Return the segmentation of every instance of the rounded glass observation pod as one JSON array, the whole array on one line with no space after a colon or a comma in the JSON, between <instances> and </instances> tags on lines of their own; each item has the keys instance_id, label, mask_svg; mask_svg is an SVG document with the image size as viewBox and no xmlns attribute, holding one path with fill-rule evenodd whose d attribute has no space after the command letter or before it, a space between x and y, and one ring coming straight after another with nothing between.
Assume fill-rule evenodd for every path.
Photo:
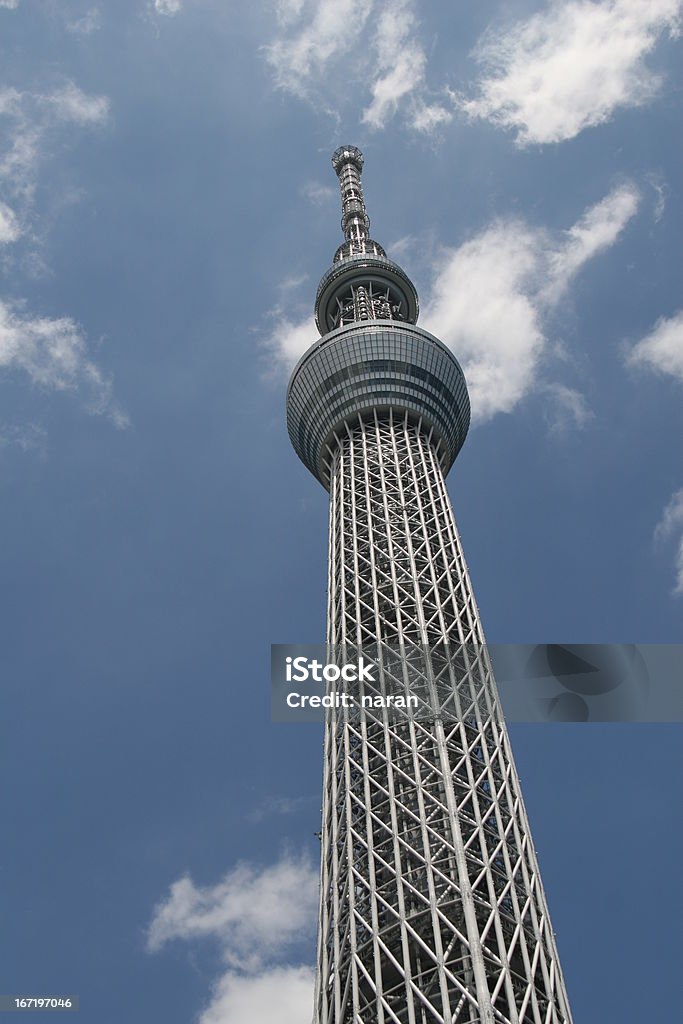
<instances>
[{"instance_id":1,"label":"rounded glass observation pod","mask_svg":"<svg viewBox=\"0 0 683 1024\"><path fill-rule=\"evenodd\" d=\"M288 388L287 405L288 432L294 448L303 462L325 487L329 487L329 460L335 444L335 436L346 430L344 424L391 410L414 421L420 421L426 433L430 433L444 473L449 470L465 440L470 422L470 404L463 372L456 358L438 339L415 325L383 320L369 320L344 326L328 334L308 349L293 371Z\"/></svg>"}]
</instances>

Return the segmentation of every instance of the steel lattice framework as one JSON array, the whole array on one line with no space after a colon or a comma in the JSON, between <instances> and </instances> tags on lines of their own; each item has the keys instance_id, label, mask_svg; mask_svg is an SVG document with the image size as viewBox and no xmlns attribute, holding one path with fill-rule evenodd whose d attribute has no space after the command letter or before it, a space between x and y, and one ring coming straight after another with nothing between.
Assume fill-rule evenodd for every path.
<instances>
[{"instance_id":1,"label":"steel lattice framework","mask_svg":"<svg viewBox=\"0 0 683 1024\"><path fill-rule=\"evenodd\" d=\"M417 306L397 288L398 275L375 242L362 251L369 224L360 189L361 154L353 147L342 147L333 159L343 190L353 188L354 208L343 207L354 251L338 250L339 277L335 296L322 281L317 311L319 322L334 326L301 360L289 386L289 430L298 453L330 490L328 644L377 652L385 688L397 679L396 654L417 664L436 697L430 714L404 718L345 708L330 711L326 722L316 1024L570 1024L571 1018L536 858L477 610L444 478L468 430L469 406L458 362L424 331L414 355L406 356L407 332L415 345ZM380 293L384 282L390 316L380 317L356 298ZM432 395L429 375L445 380L455 366L460 376ZM333 428L315 434L325 410L339 407ZM356 318L348 325L336 323L352 308Z\"/></svg>"}]
</instances>

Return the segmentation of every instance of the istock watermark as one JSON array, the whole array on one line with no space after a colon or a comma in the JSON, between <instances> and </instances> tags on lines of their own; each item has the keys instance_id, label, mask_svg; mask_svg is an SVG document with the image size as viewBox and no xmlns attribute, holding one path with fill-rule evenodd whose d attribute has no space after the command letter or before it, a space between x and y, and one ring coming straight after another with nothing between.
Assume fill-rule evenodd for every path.
<instances>
[{"instance_id":1,"label":"istock watermark","mask_svg":"<svg viewBox=\"0 0 683 1024\"><path fill-rule=\"evenodd\" d=\"M286 669L285 671L287 682L305 682L311 679L316 682L333 682L341 680L345 682L363 681L374 682L376 678L377 668L374 664L368 664L361 654L356 664L322 663L316 659L310 660L304 656L295 657L287 656L285 660Z\"/></svg>"},{"instance_id":2,"label":"istock watermark","mask_svg":"<svg viewBox=\"0 0 683 1024\"><path fill-rule=\"evenodd\" d=\"M321 661L316 658L287 655L285 659L285 678L287 683L304 684L316 683L321 684L357 684L364 689L366 683L371 686L377 682L381 668L362 655L354 662ZM296 688L288 691L285 698L288 709L300 709L360 708L387 710L396 709L405 710L418 708L419 700L417 694L381 693L374 690L369 692L329 689L324 692L302 692Z\"/></svg>"},{"instance_id":3,"label":"istock watermark","mask_svg":"<svg viewBox=\"0 0 683 1024\"><path fill-rule=\"evenodd\" d=\"M366 645L362 646L289 645L272 646L272 719L278 722L322 721L330 714L347 721L402 719L420 721L480 721L503 715L508 722L683 722L683 645L587 644L443 645L433 648L416 646Z\"/></svg>"}]
</instances>

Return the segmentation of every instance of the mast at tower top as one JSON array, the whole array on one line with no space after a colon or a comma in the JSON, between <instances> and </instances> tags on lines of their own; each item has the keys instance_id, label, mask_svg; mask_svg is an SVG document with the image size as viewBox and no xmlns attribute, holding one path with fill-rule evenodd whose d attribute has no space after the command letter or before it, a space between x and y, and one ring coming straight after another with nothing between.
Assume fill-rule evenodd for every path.
<instances>
[{"instance_id":1,"label":"mast at tower top","mask_svg":"<svg viewBox=\"0 0 683 1024\"><path fill-rule=\"evenodd\" d=\"M346 240L335 253L334 262L354 255L372 255L386 257L386 252L380 245L369 237L370 220L365 205L361 177L364 160L362 152L355 146L345 145L340 147L332 154L332 164L339 180L342 208L341 227Z\"/></svg>"},{"instance_id":2,"label":"mast at tower top","mask_svg":"<svg viewBox=\"0 0 683 1024\"><path fill-rule=\"evenodd\" d=\"M341 226L345 239L335 253L332 267L326 272L319 285L315 303L316 321L321 334L355 322L370 320L388 320L415 323L418 315L418 299L414 285L398 264L388 258L384 248L369 236L370 221L365 205L361 177L364 160L362 152L356 146L342 145L332 154L332 164L339 181L342 211Z\"/></svg>"},{"instance_id":3,"label":"mast at tower top","mask_svg":"<svg viewBox=\"0 0 683 1024\"><path fill-rule=\"evenodd\" d=\"M341 146L332 154L332 164L339 180L342 204L342 217L341 226L346 239L360 241L369 237L370 222L365 206L361 180L361 176L364 160L362 152L356 146Z\"/></svg>"}]
</instances>

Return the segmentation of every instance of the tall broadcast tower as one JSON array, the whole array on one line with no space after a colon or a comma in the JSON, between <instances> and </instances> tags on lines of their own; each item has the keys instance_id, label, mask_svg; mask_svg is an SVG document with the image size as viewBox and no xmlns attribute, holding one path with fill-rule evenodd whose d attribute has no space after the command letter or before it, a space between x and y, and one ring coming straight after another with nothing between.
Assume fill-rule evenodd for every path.
<instances>
[{"instance_id":1,"label":"tall broadcast tower","mask_svg":"<svg viewBox=\"0 0 683 1024\"><path fill-rule=\"evenodd\" d=\"M343 241L317 290L316 321L321 335L296 365L288 389L288 430L297 455L330 493L328 645L375 651L388 679L397 678L396 651L405 663L427 660L426 673L440 695L430 714L393 719L346 708L329 710L326 722L321 884L314 1024L571 1024L571 1017L541 879L477 609L444 479L466 438L470 414L467 387L458 361L438 339L416 326L419 305L414 285L371 237L361 184L363 156L355 146L342 146L331 158L341 187Z\"/></svg>"}]
</instances>

